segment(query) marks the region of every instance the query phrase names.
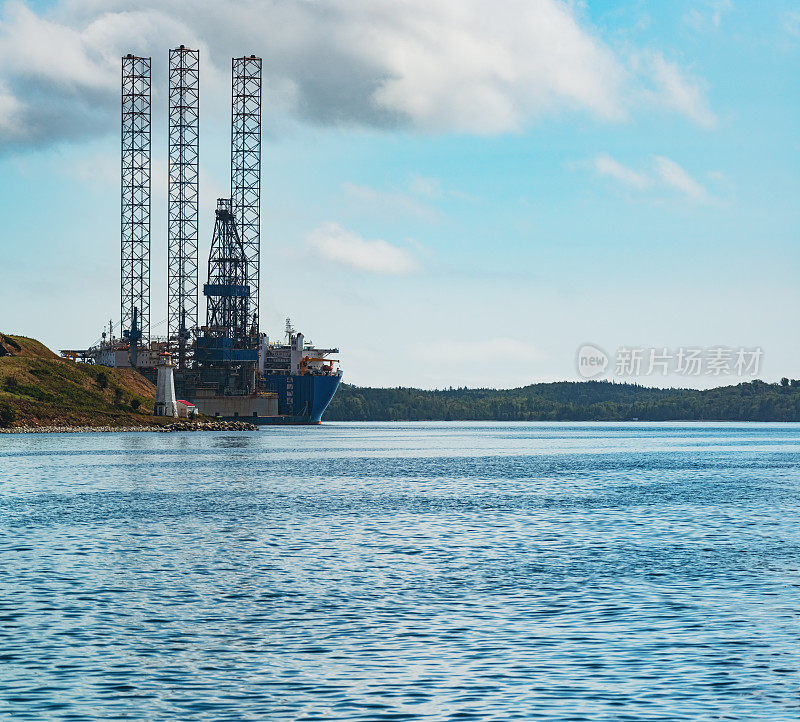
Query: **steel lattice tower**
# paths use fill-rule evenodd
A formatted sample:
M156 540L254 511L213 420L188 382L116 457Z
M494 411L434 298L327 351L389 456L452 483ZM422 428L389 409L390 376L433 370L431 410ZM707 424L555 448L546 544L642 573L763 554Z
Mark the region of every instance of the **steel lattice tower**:
M151 59L128 54L122 58L121 85L122 89L121 156L121 325L123 332L135 330L132 326L137 325L142 339L148 340L150 332L150 242L151 152ZM132 342L138 341L138 333L133 335Z
M250 286L250 311L253 316L253 324L257 332L260 303L260 185L261 163L261 113L262 59L252 56L232 59L232 119L231 142L231 194L232 210L247 261L248 275L246 284Z
M217 337L226 337L232 340L234 348L241 348L246 341L250 330L250 300L251 290L248 285L249 265L238 230L229 199L218 199L215 225L209 259L208 274L208 282L204 287L204 293L207 298L207 328L210 335Z
M198 326L198 262L199 120L199 51L181 47L169 50L169 133L168 156L168 337L170 341L178 339L178 368L183 369L186 365L186 343L189 332Z

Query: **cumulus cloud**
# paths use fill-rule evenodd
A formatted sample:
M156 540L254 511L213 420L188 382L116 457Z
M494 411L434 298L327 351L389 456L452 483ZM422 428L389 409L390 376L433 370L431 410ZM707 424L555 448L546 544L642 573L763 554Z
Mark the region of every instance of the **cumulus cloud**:
M165 49L176 33L185 36L187 28L157 10L104 12L99 9L82 15L78 12L73 23L35 13L22 2L13 0L4 4L0 21L0 147L8 145L38 145L60 140L83 138L106 132L119 124L120 56L130 50L130 45L162 43Z
M714 119L703 98L702 87L659 53L643 53L637 62L609 46L581 13L580 4L555 0L356 0L342 3L337 0L196 0L189 5L182 0L58 0L36 13L20 0L8 1L0 19L0 144L48 142L106 132L117 126L119 57L128 52L154 57L154 95L162 93L167 48L182 43L202 49L204 81L225 82L231 56L253 52L264 57L265 108L309 122L407 128L425 132L503 133L523 129L542 116L575 111L606 121L623 120L645 98L708 127Z
M307 238L310 247L324 260L374 274L391 275L404 275L418 270L418 265L414 258L406 250L380 239L367 240L335 223L326 223L313 230Z
M408 0L395 6L402 8L380 32L381 40L374 57L385 65L388 75L373 97L377 104L414 121L416 125L427 129L490 133L521 129L530 117L565 108L580 108L602 118L618 119L624 115L623 89L624 71L614 54L580 24L568 5L550 0L506 0L488 5L479 1L452 0L432 3L427 0Z
M686 198L699 203L709 203L714 200L706 187L693 177L678 162L663 156L652 156L651 161L651 169L647 171L636 170L618 161L606 152L595 157L591 164L598 175L610 178L630 188L640 191L651 189L665 189L676 191Z

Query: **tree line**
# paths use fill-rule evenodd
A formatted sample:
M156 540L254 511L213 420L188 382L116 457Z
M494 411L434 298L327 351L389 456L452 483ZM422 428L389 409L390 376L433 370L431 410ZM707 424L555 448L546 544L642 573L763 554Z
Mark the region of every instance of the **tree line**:
M736 385L703 390L687 389L660 389L633 384L602 381L542 383L514 389L486 389L452 388L444 390L426 390L411 388L365 388L342 383L323 417L329 421L456 421L460 420L517 421L800 421L800 381L784 378L779 384L772 384L757 380Z

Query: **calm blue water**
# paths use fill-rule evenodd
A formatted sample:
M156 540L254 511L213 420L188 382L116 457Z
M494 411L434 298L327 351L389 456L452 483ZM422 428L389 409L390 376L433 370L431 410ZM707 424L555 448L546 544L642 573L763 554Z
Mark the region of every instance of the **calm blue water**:
M800 718L800 440L799 425L391 424L330 424L317 428L274 428L251 433L50 435L0 436L0 717L5 719L412 720L794 720Z

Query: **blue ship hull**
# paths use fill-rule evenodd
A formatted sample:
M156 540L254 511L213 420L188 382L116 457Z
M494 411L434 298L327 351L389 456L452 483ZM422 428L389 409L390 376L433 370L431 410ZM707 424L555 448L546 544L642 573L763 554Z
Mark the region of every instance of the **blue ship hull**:
M266 424L319 424L323 414L334 395L342 378L338 375L325 376L321 375L268 375L262 377L263 389L278 394L278 417L260 417L257 423Z

